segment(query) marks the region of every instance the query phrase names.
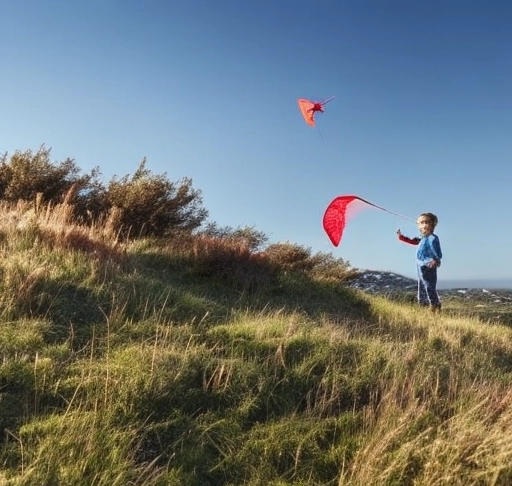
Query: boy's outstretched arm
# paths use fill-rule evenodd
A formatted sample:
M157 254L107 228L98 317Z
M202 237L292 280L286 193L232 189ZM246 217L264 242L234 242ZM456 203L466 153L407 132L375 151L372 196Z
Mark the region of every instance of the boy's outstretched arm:
M413 245L418 245L421 240L419 237L411 238L408 237L402 234L400 229L397 229L396 233L400 241Z

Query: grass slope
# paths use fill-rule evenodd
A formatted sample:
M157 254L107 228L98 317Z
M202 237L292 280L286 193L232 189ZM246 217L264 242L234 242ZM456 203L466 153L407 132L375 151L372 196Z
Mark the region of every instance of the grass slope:
M84 228L69 221L65 207L38 214L24 207L0 209L0 485L171 485L209 486L390 485L507 485L512 483L512 331L508 326L464 315L464 308L448 309L441 316L429 314L410 303L371 296L344 287L339 282L283 268L262 278L239 254L219 266L210 265L202 242L186 240L163 242L147 240L121 244L104 227Z

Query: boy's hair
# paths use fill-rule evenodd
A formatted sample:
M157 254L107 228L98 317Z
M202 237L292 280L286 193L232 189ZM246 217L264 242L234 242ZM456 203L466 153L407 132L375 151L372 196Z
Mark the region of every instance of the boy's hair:
M436 215L430 212L426 212L419 215L419 219L421 217L427 218L434 229L436 227L438 223L438 219Z

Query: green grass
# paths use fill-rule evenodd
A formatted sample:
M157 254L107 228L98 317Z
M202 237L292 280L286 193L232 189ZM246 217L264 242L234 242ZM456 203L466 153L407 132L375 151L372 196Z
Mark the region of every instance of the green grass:
M290 486L507 485L512 482L512 392L512 329L490 314L478 314L457 302L444 302L443 315L431 315L407 300L374 297L349 289L335 280L287 270L251 274L250 286L242 284L243 270L234 277L204 271L185 247L148 240L120 244L102 237L101 228L49 226L50 218L19 229L0 215L0 480L0 486L91 485ZM257 273L257 261L249 267Z

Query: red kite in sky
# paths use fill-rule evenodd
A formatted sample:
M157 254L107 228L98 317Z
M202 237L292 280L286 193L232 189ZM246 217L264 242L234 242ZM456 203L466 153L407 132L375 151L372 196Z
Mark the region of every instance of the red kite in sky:
M352 217L368 205L405 219L410 221L414 221L412 219L393 212L381 207L355 195L343 195L335 198L328 206L324 214L323 221L323 227L333 245L337 247L340 243L347 221Z
M313 127L315 126L315 121L314 116L316 112L324 113L324 105L326 104L334 98L334 96L321 101L311 101L307 99L298 99L298 105L303 117L307 124Z

